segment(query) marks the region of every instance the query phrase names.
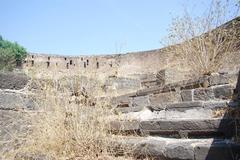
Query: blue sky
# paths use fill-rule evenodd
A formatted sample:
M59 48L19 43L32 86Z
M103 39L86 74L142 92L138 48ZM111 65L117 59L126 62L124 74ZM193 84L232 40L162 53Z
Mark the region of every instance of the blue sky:
M0 34L6 39L12 41L16 41L25 47L29 52L44 53L71 55L82 55L103 54L120 53L154 49L162 47L160 41L167 33L167 29L171 21L172 17L182 14L184 6L191 6L193 14L198 14L205 9L210 0L197 1L193 0L169 0L165 1L161 0L0 0Z

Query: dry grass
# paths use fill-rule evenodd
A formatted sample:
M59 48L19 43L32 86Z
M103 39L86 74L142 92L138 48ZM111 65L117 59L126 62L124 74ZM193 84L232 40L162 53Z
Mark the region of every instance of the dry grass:
M116 136L109 132L110 128L110 118L114 114L107 101L98 102L81 86L76 83L71 93L68 89L59 91L58 88L60 84L55 81L47 81L46 83L40 82L40 90L37 91L37 100L38 108L37 112L28 113L31 115L32 126L31 133L28 135L24 144L14 151L11 155L12 156L16 155L17 159L23 159L19 155L43 155L51 159L79 159L83 160L108 159L129 159L126 157L117 157L115 156L118 151L115 149L112 143ZM118 145L119 149L124 151L124 148Z
M213 112L213 118L217 118L221 117L226 116L234 118L240 118L240 109L239 107L235 108L231 108L227 107L225 108L221 108L214 111Z
M225 1L217 0L212 0L211 4L204 13L200 16L194 16L187 11L187 9L185 10L185 14L181 17L174 18L169 30L169 34L166 41L167 45L180 44L175 47L170 48L168 52L174 52L175 56L179 56L184 66L191 69L192 74L196 76L204 75L208 75L219 70L224 63L230 63L230 59L239 48L240 41L238 27L239 29L239 18L236 20L224 26L220 26L238 15L239 6L233 6L233 1L223 0Z
M226 114L228 109L226 108L222 108L220 109L214 110L213 113L213 118L217 118L222 117Z

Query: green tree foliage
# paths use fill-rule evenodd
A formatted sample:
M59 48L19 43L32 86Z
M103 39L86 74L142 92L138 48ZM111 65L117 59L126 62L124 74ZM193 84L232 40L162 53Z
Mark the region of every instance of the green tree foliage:
M0 36L0 70L11 70L16 66L17 62L20 63L22 62L27 55L27 52L25 48L21 46L17 43L15 42L11 42L3 39L1 35Z
M0 48L0 70L3 70L12 71L13 69L16 65L16 61L14 53L8 48L6 49Z

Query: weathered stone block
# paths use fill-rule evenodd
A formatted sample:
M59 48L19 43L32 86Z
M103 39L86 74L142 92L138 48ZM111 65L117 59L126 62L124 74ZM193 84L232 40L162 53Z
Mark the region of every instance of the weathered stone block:
M194 101L203 100L209 100L214 99L214 93L212 88L199 88L197 89L196 89L192 92L194 92L193 99Z
M11 110L28 109L34 109L34 104L33 97L27 96L26 94L11 92L0 91L0 109L7 110Z
M159 93L161 91L162 87L150 87L152 88L148 88L142 89L137 91L136 95L139 96L144 96L150 94Z
M144 88L148 88L152 87L157 86L157 84L156 80L151 80L153 81L147 81L141 82L141 86Z
M171 143L167 145L165 149L165 154L167 158L171 159L188 160L194 160L194 148L188 143L180 143L182 144L175 143L171 144Z
M182 101L193 101L193 90L182 90L180 94L181 94Z
M131 103L130 101L130 106L133 107L143 107L141 108L148 106L149 104L149 96L135 96L137 97L133 97Z
M189 132L201 132L205 133L210 132L217 132L224 133L224 135L228 137L233 135L234 133L234 121L231 119L185 119L181 120L177 119L172 119L168 120L152 120L144 121L140 122L140 127L142 131L151 134L157 133L159 134L168 132L171 133L171 132L184 130Z
M233 94L233 87L230 85L225 85L221 86L213 87L214 94L216 98L225 99L230 99Z
M210 86L218 85L227 84L228 82L229 81L227 76L225 75L213 75L209 77L209 80Z
M183 111L191 109L202 108L203 108L203 102L182 102L180 103L175 103L169 104L166 106L166 110L170 110Z
M162 104L170 103L175 102L179 102L181 101L181 97L179 93L175 92L165 92L167 93L163 93L151 95L149 97L150 105L156 106Z
M228 106L227 102L224 101L220 102L222 101L218 102L219 101L214 102L210 101L209 103L208 101L203 103L204 109L216 109L228 107Z
M129 93L131 94L127 94L120 96L112 98L111 103L115 106L119 105L117 104L123 104L125 103L129 104L132 98L131 97L131 96L135 96L135 94L133 93Z
M16 89L16 90L24 88L27 84L30 78L24 74L22 73L15 73L9 72L11 73L0 73L0 89Z
M164 157L164 151L166 143L165 141L146 140L144 141L142 141L135 146L134 148L135 148L133 152L134 152L134 157L139 158L143 158L148 157L162 159L160 158L164 159L165 155Z
M197 108L181 108L166 110L164 115L164 113L163 113L159 116L157 117L161 117L160 116L167 119L183 119L183 118L187 119L196 118L202 119L206 118L204 119L212 118L213 114L212 115L212 110L208 109L200 108L195 107Z

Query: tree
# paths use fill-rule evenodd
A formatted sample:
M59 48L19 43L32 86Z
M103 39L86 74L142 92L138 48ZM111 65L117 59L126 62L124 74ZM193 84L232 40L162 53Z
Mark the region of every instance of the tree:
M239 50L240 39L239 37L240 17L236 18L240 7L233 4L234 8L232 8L230 0L220 1L222 0L212 0L210 7L208 8L208 12L196 17L192 16L186 9L185 14L181 17L174 18L169 30L169 34L167 38L167 45L175 45L171 51L175 53L175 55L179 56L183 63L187 65L196 76L202 76L200 75L210 74L213 72L217 72L224 63L228 63L227 58L231 56L231 54ZM225 22L231 19L235 19L227 23Z
M13 69L16 65L15 55L14 54L10 49L6 49L0 48L0 70L3 70L12 71Z
M11 70L15 67L17 62L20 63L24 60L27 55L27 52L25 48L21 46L16 42L11 42L3 39L1 35L0 36L0 70L2 69L6 70Z

